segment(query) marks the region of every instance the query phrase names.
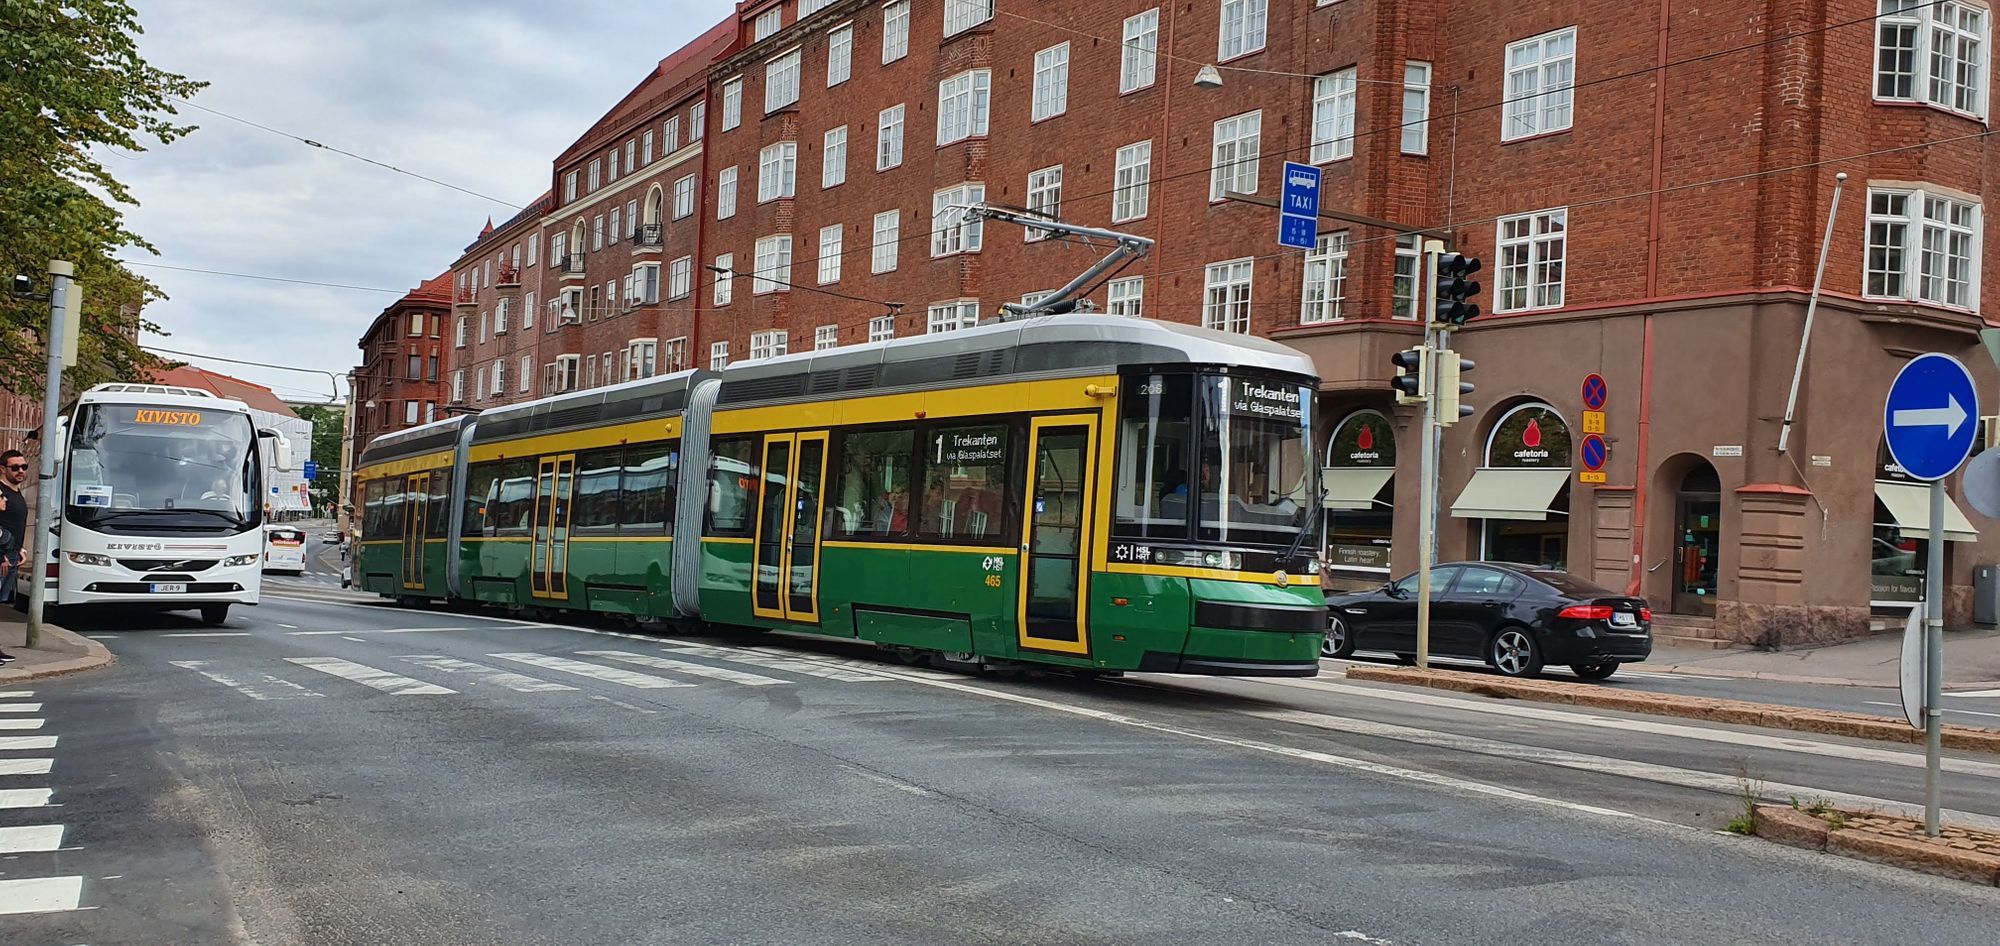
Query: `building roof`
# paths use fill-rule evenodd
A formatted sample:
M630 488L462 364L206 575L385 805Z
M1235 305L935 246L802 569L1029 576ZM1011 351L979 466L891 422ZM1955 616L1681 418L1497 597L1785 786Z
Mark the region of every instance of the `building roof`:
M254 408L287 417L297 417L296 413L269 388L252 382L189 365L177 367L155 372L152 380L156 383L209 391L221 397L237 400Z
M738 36L738 19L733 14L660 61L650 73L596 121L555 160L558 171L565 165L601 145L604 141L621 134L638 121L649 119L657 111L704 89L706 69L725 53Z
M405 308L415 306L438 307L450 307L453 297L453 274L450 270L425 280L416 287L380 312L370 323L357 342L358 347L365 347L386 319Z

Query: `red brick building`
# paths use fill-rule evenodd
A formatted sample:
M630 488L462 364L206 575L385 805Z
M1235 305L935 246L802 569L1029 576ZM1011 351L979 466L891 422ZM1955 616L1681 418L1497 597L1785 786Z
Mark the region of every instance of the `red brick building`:
M557 233L584 258L580 273L543 272L542 300L566 290L583 310L540 345L546 392L603 379L629 341L684 339L692 366L959 327L1068 280L1105 249L959 218L956 205L986 201L1150 236L1155 251L1090 292L1099 310L1267 334L1311 354L1323 381L1317 412L1337 492L1327 551L1336 584L1368 584L1411 567L1418 535L1415 414L1388 397L1389 355L1421 338L1415 238L1326 218L1312 252L1278 248L1274 210L1223 195L1275 196L1284 159L1321 165L1326 208L1430 229L1485 263L1484 317L1454 335L1454 347L1477 361L1475 413L1444 434L1439 546L1443 558L1535 560L1646 595L1688 635L1782 643L1854 635L1913 597L1924 558L1908 482L1882 458L1877 407L1896 368L1917 350L1956 353L1989 385L2000 380L1975 340L1982 318L1983 183L2000 170L1986 146L1993 15L1977 2L1730 0L1697 8L1551 1L1503 8L1454 0L994 5L990 0L761 0L674 55L556 162L555 210L539 223L545 248ZM655 307L604 306L647 254L598 246L596 220L693 167L699 211L668 236L662 260L693 256L692 295ZM644 160L638 187L600 168L671 111L687 122L706 103L702 148L660 171ZM1953 619L1967 618L1972 567L2000 559L2000 528L1956 509L1948 561ZM1846 174L1788 450L1776 446L1837 173ZM1608 450L1602 483L1580 481L1582 427L1601 423ZM1581 382L1596 373L1610 392L1601 417L1584 417ZM1221 85L1195 78L1213 63Z
M452 274L448 272L427 280L386 308L373 321L359 343L363 356L352 377L355 443L364 447L375 436L437 419L440 404L445 403L446 321L452 310Z
M473 409L534 398L540 309L539 278L542 271L540 221L552 205L551 195L545 194L497 228L490 222L453 266L452 307L446 338L444 399L452 409Z

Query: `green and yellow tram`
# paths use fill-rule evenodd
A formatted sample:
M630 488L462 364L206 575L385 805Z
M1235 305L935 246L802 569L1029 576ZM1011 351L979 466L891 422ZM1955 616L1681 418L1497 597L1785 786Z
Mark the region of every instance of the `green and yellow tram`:
M1036 662L1092 670L1312 676L1325 620L1312 543L1299 541L1317 506L1317 468L1310 446L1313 370L1307 357L1267 340L1154 321L1056 315L930 336L781 357L568 394L388 435L371 444L358 464L367 504L358 582L376 594L776 629L864 641L962 663Z

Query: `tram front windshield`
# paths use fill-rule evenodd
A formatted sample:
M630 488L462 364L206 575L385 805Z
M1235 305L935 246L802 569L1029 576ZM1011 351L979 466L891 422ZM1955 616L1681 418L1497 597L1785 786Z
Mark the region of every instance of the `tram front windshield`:
M1309 522L1316 492L1316 470L1310 447L1312 387L1294 379L1240 374L1161 374L1127 376L1121 400L1114 533L1121 537L1155 540L1194 540L1239 545L1288 546Z
M117 534L144 534L160 529L182 532L237 533L259 525L253 498L258 482L254 431L249 417L239 412L114 404L86 404L79 407L69 446L66 519L87 529Z

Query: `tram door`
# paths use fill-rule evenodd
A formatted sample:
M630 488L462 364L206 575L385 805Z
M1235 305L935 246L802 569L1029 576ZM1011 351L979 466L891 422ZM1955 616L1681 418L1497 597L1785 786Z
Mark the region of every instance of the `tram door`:
M534 598L567 600L567 548L575 458L573 453L541 458L539 463L535 489L531 566L531 591Z
M1095 417L1053 417L1033 419L1030 430L1031 463L1022 542L1023 576L1018 620L1021 647L1086 655L1089 649L1086 628L1087 562L1093 527L1092 495L1094 446L1097 425Z
M753 591L753 613L761 617L817 624L817 587L822 509L822 485L825 474L828 433L820 431L766 435L762 447L763 482L756 529Z
M401 585L406 590L421 590L424 586L424 548L430 512L430 473L407 474L403 482L404 493L402 525L402 556Z

